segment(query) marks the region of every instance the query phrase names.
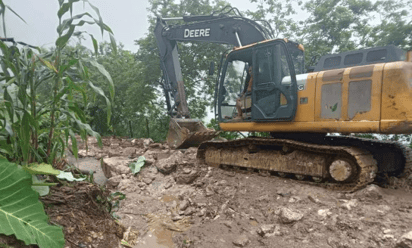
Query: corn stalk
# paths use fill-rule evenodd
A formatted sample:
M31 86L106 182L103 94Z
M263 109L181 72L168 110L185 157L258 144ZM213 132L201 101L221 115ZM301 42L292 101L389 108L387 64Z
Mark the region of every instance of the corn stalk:
M57 14L59 21L59 26L57 27L58 37L55 43L56 47L50 52L44 52L26 46L22 47L15 44L10 46L0 40L0 48L3 54L0 60L1 67L0 80L6 82L3 88L3 99L0 103L0 153L4 154L10 160L22 164L29 164L35 162L44 162L52 164L62 156L68 144L69 137L73 140L72 148L77 158L77 145L74 134L79 133L84 141L90 135L96 137L101 146L101 140L100 135L92 130L86 119L84 108L87 104L87 96L86 91L88 87L98 94L105 98L108 110L107 122L110 126L111 112L111 104L114 98L114 84L109 74L92 56L84 56L71 52L67 52L67 45L74 34L84 33L90 35L96 55L98 50L98 44L94 36L78 29L85 25L97 25L102 33L108 33L111 39L113 49L116 53L116 46L111 29L103 22L98 9L86 0L59 0L59 10ZM110 97L106 96L102 90L91 82L88 71L89 66L96 67L106 78L108 85ZM94 12L93 15L87 12L72 16L73 5L78 2L88 4ZM50 99L45 102L39 102L39 89L49 87ZM0 0L0 9L4 1ZM78 95L82 99L79 104Z

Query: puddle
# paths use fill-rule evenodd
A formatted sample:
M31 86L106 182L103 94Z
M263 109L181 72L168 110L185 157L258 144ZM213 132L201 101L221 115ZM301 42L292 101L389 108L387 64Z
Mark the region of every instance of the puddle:
M164 240L160 240L160 242L159 242L159 238L151 232L148 232L144 239L142 240L134 246L132 247L135 248L171 248L173 247L173 243L171 233L170 231L170 239L168 238ZM166 243L161 242L162 241L167 241L166 244L167 245L162 245ZM171 240L171 244L170 242Z

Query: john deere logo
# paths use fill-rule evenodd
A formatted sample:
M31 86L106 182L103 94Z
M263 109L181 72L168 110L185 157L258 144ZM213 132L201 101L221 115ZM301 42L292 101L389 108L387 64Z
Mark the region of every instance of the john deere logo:
M186 38L191 37L189 38L196 37L209 37L210 35L210 28L206 28L204 29L185 29L184 32L184 38Z

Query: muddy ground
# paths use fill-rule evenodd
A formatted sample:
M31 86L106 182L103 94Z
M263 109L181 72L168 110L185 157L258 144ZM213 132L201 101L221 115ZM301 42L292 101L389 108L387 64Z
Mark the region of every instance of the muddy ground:
M196 161L196 148L178 151L169 149L167 145L155 143L149 139L130 140L117 138L106 138L103 149L97 149L94 139L89 140L89 150L80 150L81 157L76 164L84 170L88 170L91 165L96 172L105 175L100 182L113 192L119 191L126 194L126 199L120 202L120 208L115 212L126 231L122 238L134 247L300 247L412 247L412 195L408 190L408 185L412 185L412 177L399 180L391 186L373 185L354 193L335 192L320 186L309 185L294 179L263 175L252 172L227 170L209 167ZM146 157L146 164L139 173L133 175L127 165L136 160L140 156ZM97 158L94 163L80 163L83 159ZM102 170L98 169L100 163L102 159ZM396 190L394 185L403 185Z
M407 173L400 179L390 178L384 183L374 184L354 193L331 191L322 184L313 185L291 178L284 178L240 170L213 168L200 163L196 159L197 149L177 150L170 149L166 144L155 143L149 139L139 139L131 140L111 137L103 139L104 148L100 149L93 138L89 138L87 152L81 140L78 160L68 151L66 169L73 165L85 173L92 171L95 184L85 183L60 183L58 187L53 187L50 195L41 198L52 223L62 226L66 237L66 247L131 247L135 248L214 247L330 247L334 248L357 247L412 247L412 177ZM115 192L123 192L127 198L120 201L120 205L109 214L107 210L115 201L108 201L108 195ZM133 174L128 166L141 156L146 157L146 163L139 173ZM0 244L12 244L5 247L28 247L12 238L0 235ZM116 216L119 220L115 222L112 216Z

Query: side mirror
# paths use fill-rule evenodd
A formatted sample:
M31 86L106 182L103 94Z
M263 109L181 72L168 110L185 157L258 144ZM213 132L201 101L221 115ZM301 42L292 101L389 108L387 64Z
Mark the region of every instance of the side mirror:
M210 76L214 75L215 68L215 64L213 60L210 64L209 70L209 74Z

